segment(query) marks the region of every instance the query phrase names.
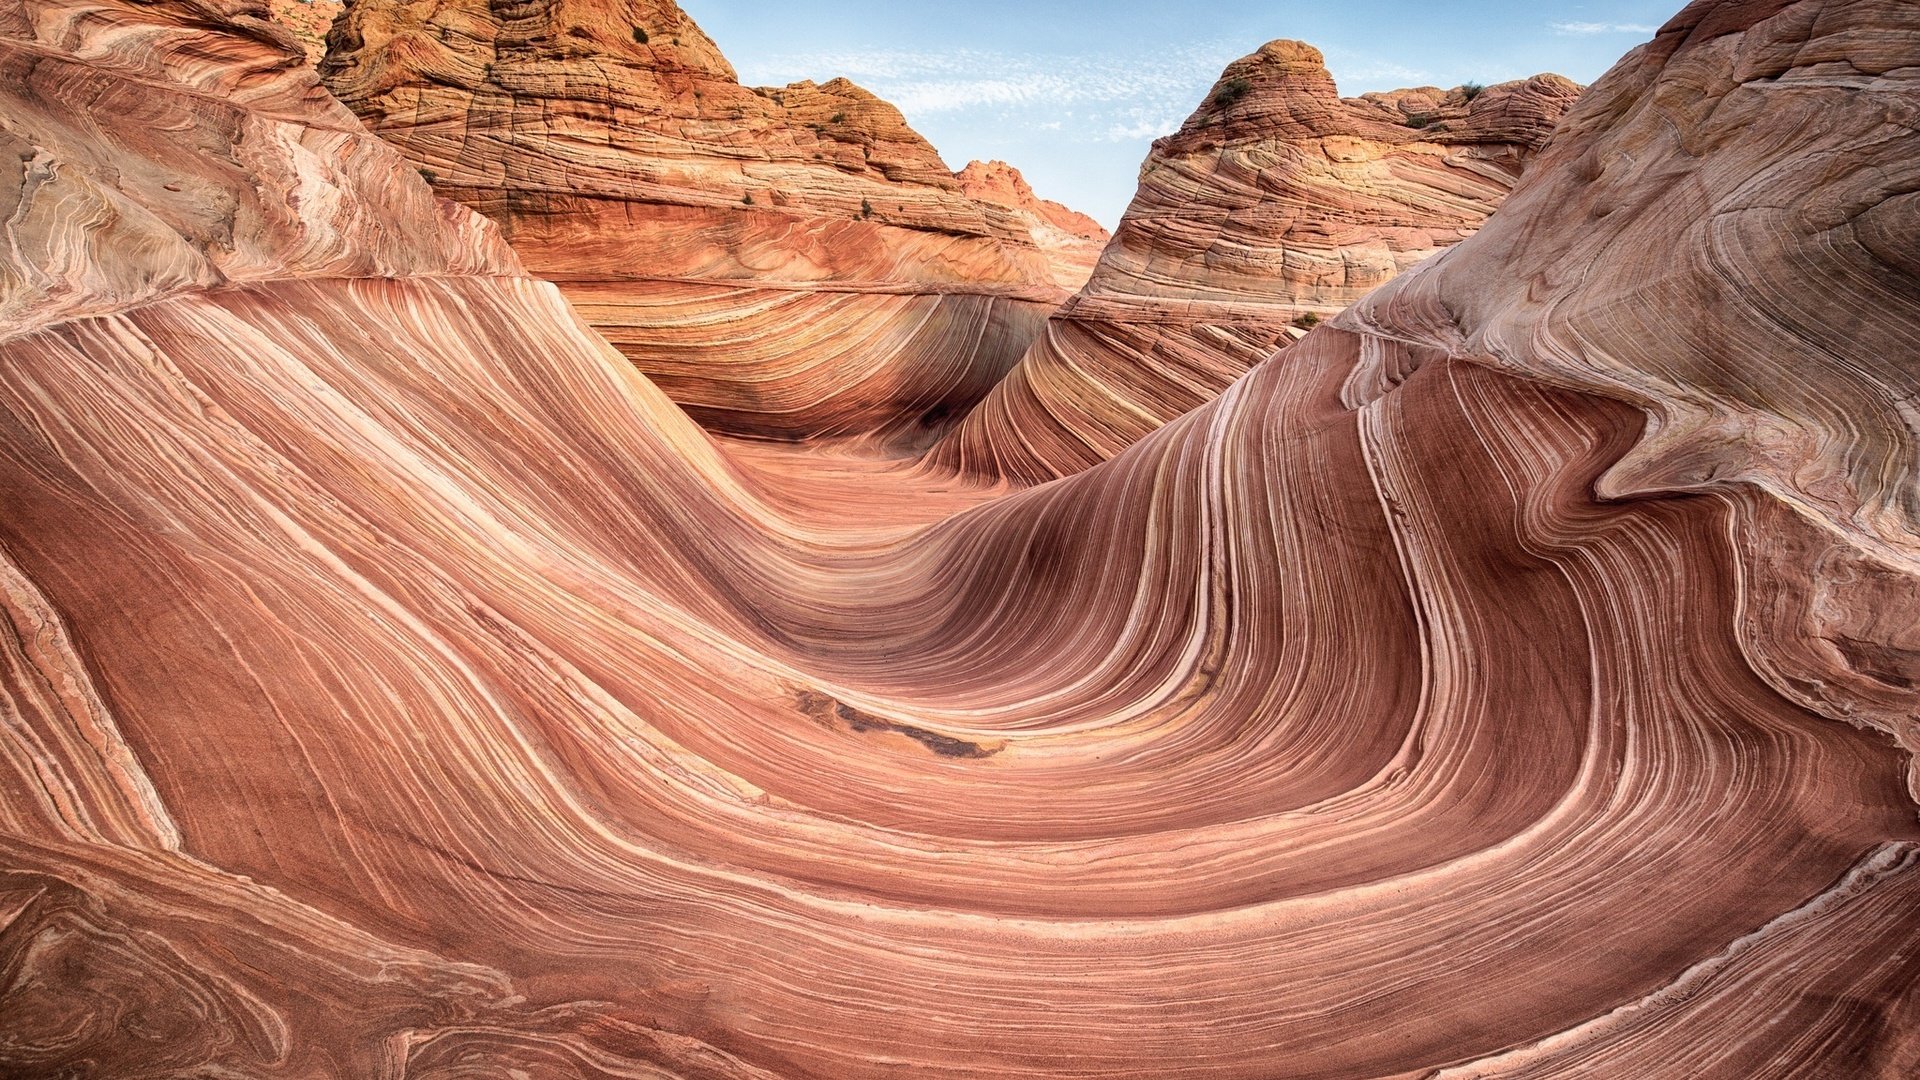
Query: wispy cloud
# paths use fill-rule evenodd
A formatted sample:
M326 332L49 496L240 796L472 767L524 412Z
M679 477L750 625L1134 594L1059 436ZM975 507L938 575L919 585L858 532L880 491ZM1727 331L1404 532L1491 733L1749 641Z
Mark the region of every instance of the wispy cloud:
M1619 33L1652 34L1658 31L1656 26L1633 23L1582 22L1555 22L1550 25L1556 33L1564 35L1590 35Z
M1225 64L1245 52L1244 43L1208 42L1161 50L1147 56L1115 53L1069 56L960 50L939 53L893 50L793 54L768 56L741 73L746 79L780 82L845 75L897 105L910 119L916 115L967 111L993 115L998 120L1044 131L1062 131L1062 118L1073 117L1078 138L1100 140L1148 138L1174 130L1199 101Z
M1369 53L1332 46L1321 48L1329 69L1345 94L1357 92L1350 87L1370 87L1389 82L1397 87L1409 87L1427 84L1434 77L1429 71L1410 67Z
M1178 129L1228 62L1248 52L1245 41L1199 41L1143 53L1121 52L1064 55L982 51L851 50L780 54L762 57L740 73L749 81L780 83L845 75L895 104L910 118L942 113L970 113L1036 131L1061 132L1063 118L1072 117L1073 138L1101 142L1151 139ZM1363 52L1335 49L1328 52L1329 64L1340 79L1355 85L1421 85L1431 75Z
M1185 113L1162 112L1156 113L1146 109L1130 110L1130 115L1110 124L1101 141L1120 142L1154 139L1178 130L1185 117Z

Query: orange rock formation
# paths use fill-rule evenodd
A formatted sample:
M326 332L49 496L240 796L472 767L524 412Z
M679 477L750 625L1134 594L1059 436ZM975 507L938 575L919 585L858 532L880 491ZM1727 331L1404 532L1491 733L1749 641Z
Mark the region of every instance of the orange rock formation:
M324 57L326 49L325 40L333 20L343 8L342 0L268 0L269 17L290 29L301 46L309 62L316 64Z
M1055 252L1037 247L1031 223L997 203L977 202L895 108L844 79L774 88L744 88L714 44L671 0L544 0L504 5L475 0L414 4L366 0L346 12L321 71L331 90L427 175L437 191L494 217L531 271L558 283L593 325L703 424L727 432L790 439L885 432L888 439L923 439L972 405L1008 370L1064 293L1054 279Z
M1316 49L1298 42L1277 40L1231 64L1179 132L1154 144L1134 200L1086 286L1057 313L1004 383L938 448L935 458L948 466L1029 483L1075 472L1114 455L1160 425L1204 402L1315 320L1333 314L1424 258L1473 234L1500 202L1580 88L1552 74L1486 88L1420 89L1342 100Z
M928 1078L1909 1078L1920 1068L1920 829L1915 810L1916 364L1920 8L1894 0L1700 0L1584 96L1492 225L1095 468L1014 494L916 488L923 478L795 448L711 438L515 261L487 219L442 199L330 98L258 0L26 0L0 21L0 130L23 167L0 229L0 1076Z
M1002 161L983 162L973 161L955 175L967 195L984 205L1011 208L1022 225L1030 231L1034 244L1047 254L1055 282L1065 289L1076 290L1084 286L1109 237L1105 229L1089 217L1052 200L1040 199L1018 170Z

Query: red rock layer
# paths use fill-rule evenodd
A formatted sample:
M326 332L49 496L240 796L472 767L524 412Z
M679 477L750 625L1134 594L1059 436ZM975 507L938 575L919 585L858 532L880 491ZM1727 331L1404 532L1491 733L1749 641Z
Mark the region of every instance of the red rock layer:
M671 0L542 0L506 5L475 0L422 4L361 0L343 18L322 71L332 91L427 174L437 191L494 217L532 271L561 285L635 364L708 423L737 434L793 439L845 434L875 416L958 416L1013 364L1063 294L1029 221L1004 207L971 199L931 146L888 104L844 79L754 90L740 85L718 49Z
M973 161L955 175L967 196L986 206L1011 208L1020 222L1031 233L1034 244L1047 254L1054 281L1065 290L1077 290L1085 285L1110 235L1093 219L1052 200L1040 199L1017 169L1001 161L984 162Z
M1859 448L1809 438L1779 469L1599 497L1659 444L1659 404L1619 388L1659 366L1727 417L1790 414L1769 356L1738 339L1661 342L1604 367L1605 386L1550 354L1559 330L1622 349L1593 319L1625 242L1591 252L1592 277L1552 274L1564 207L1540 197L1586 161L1625 170L1596 195L1655 176L1708 226L1684 236L1675 264L1712 265L1746 283L1794 268L1836 316L1816 352L1787 353L1797 382L1894 411L1875 326L1920 325L1920 274L1873 230L1908 211L1917 14L1909 5L1696 3L1596 89L1503 217L1521 214L1112 459L1064 481L993 499L808 469L770 446L732 461L572 313L556 290L491 257L357 277L373 257L92 307L22 284L65 208L92 243L62 249L123 254L88 203L27 183L8 222L5 301L36 315L0 342L0 1074L470 1077L1910 1077L1920 1067L1920 841L1909 758L1884 732L1820 717L1798 700L1818 679L1831 711L1872 719L1838 659L1897 653L1888 592L1912 583L1905 563L1864 592L1860 561L1915 542L1884 502L1836 515L1837 493L1912 490L1914 437L1862 407ZM304 171L229 176L262 203L298 205L318 246L247 246L291 271L397 232L437 249L486 243L458 208L406 202L407 168L376 145L392 187L361 192L326 172L340 147L290 42L253 9L37 2L0 23L0 54L44 80L0 80L8 133L130 207L189 177L178 142L246 128ZM1558 299L1502 323L1503 307L1436 313L1483 244ZM1846 647L1777 663L1795 640L1782 598L1820 588L1819 625L1848 627ZM115 147L112 169L83 153L124 98L101 92L121 79L163 120ZM1872 278L1879 323L1843 334L1840 283ZM859 515L794 504L870 480ZM1732 243L1751 197L1767 243ZM1725 448L1783 452L1730 423Z
M1299 335L1299 327L1333 314L1419 261L1467 237L1490 216L1580 88L1559 76L1443 92L1431 87L1342 100L1316 49L1298 42L1278 40L1231 64L1179 132L1157 142L1142 170L1139 190L1087 285L1060 310L1009 377L939 448L933 459L948 467L1030 483L1076 472L1121 451L1155 428L1211 398L1254 364Z

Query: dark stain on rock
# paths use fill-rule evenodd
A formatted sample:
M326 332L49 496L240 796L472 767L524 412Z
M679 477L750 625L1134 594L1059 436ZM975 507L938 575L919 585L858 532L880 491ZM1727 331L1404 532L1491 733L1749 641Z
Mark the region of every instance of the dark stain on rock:
M934 753L944 757L974 759L986 758L998 752L1000 747L990 747L877 716L815 691L803 690L796 693L796 704L803 713L818 721L829 722L837 720L845 724L849 730L862 733L880 731L903 735L918 742Z

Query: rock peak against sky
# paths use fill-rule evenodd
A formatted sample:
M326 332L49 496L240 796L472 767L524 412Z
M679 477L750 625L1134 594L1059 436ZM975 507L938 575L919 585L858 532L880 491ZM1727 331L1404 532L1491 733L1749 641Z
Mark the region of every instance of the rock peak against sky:
M1673 13L1659 0L1594 3L1482 0L1444 4L1357 0L1340 4L1215 0L1170 4L1125 0L1070 0L1066 2L892 3L881 0L805 0L776 6L740 0L688 0L684 7L715 39L749 83L773 83L846 74L893 103L952 161L1000 159L1016 163L1040 195L1084 211L1112 230L1131 196L1134 172L1153 138L1175 131L1223 66L1259 42L1291 37L1318 46L1343 95L1407 87L1491 84L1550 70L1587 84Z

